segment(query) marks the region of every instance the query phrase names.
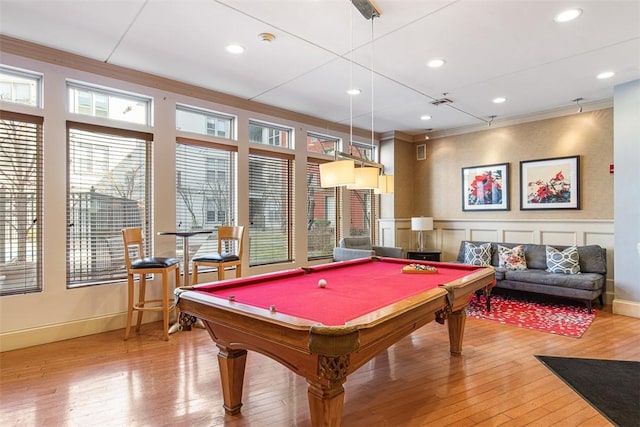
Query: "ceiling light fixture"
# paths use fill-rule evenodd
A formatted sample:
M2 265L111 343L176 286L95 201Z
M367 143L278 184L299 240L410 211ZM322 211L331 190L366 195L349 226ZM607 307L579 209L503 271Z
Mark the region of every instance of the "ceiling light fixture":
M596 76L598 79L605 79L613 77L615 74L615 73L611 71L607 71L601 73Z
M433 68L438 68L444 65L446 62L445 60L437 58L438 59L433 59L428 62L427 65L428 67Z
M497 97L493 99L492 102L498 104L506 102L507 98L503 97Z
M584 98L580 97L577 98L573 100L579 108L578 109L578 113L582 113L583 109L581 105L580 106L580 102L584 100Z
M359 95L361 92L361 90L356 88L351 88L353 89L349 89L345 92L348 92L346 93L352 96Z
M233 54L240 54L244 52L245 50L245 48L243 46L235 44L232 44L225 47L226 51Z
M555 16L554 20L557 22L562 23L571 21L577 18L582 14L582 10L577 8L573 8L575 9L569 9L562 12L561 12Z
M429 120L433 117L429 115L422 115L420 118L420 120L427 121L425 120Z

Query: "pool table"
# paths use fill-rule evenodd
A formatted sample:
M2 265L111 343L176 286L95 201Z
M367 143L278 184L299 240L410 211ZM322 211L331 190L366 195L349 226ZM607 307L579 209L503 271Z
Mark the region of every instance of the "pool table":
M219 349L218 357L225 409L228 414L240 413L247 350L257 351L281 363L307 380L311 422L313 426L340 426L345 393L343 384L351 373L408 334L433 320L443 323L447 320L451 354L461 354L466 307L477 290L489 291L495 282L493 268L457 264L374 257L228 280L177 289L178 307L183 312L200 318ZM436 272L407 275L401 271L408 263L435 266Z

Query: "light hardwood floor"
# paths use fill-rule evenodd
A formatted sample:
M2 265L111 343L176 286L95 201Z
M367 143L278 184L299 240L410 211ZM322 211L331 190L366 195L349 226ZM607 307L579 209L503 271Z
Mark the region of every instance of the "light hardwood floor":
M0 353L0 426L310 426L305 381L277 363L259 354L250 352L246 369L242 414L230 417L223 412L215 345L203 329L173 334L168 342L160 341L159 322L143 326L141 333L124 342L121 330L8 352ZM608 421L538 361L533 355L597 358L640 361L640 319L613 315L606 309L599 311L593 324L580 339L570 338L467 318L463 355L458 357L449 355L447 326L430 323L382 353L349 377L345 385L346 393L342 426L552 426L609 426Z

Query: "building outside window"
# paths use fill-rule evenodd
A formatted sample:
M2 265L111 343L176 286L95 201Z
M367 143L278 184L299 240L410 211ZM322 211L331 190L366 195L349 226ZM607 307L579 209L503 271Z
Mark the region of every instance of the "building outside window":
M333 155L340 150L341 140L340 138L332 137L310 132L307 135L307 153L315 153Z
M27 105L37 107L41 107L42 75L28 71L20 70L13 68L0 65L0 99L5 102Z
M253 143L262 144L286 148L293 148L292 141L292 129L280 126L258 122L256 121L250 120L249 125L249 141Z
M213 136L226 139L234 139L235 117L227 114L179 104L176 108L176 129L178 130Z
M151 98L136 95L105 88L98 87L78 82L71 81L67 81L68 98L69 112L79 114L147 125L151 125Z

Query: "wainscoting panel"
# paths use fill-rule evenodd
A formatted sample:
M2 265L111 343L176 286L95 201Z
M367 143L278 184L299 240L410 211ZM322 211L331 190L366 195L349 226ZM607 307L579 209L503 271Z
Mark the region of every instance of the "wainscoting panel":
M540 243L547 245L562 245L567 246L578 245L577 238L577 231L555 231L541 230L541 236Z
M536 237L537 233L533 230L519 230L505 229L502 233L503 238L502 241L504 242L527 243L533 243L536 241Z
M471 228L469 232L470 238L469 240L480 241L498 241L499 237L499 229L479 229Z

